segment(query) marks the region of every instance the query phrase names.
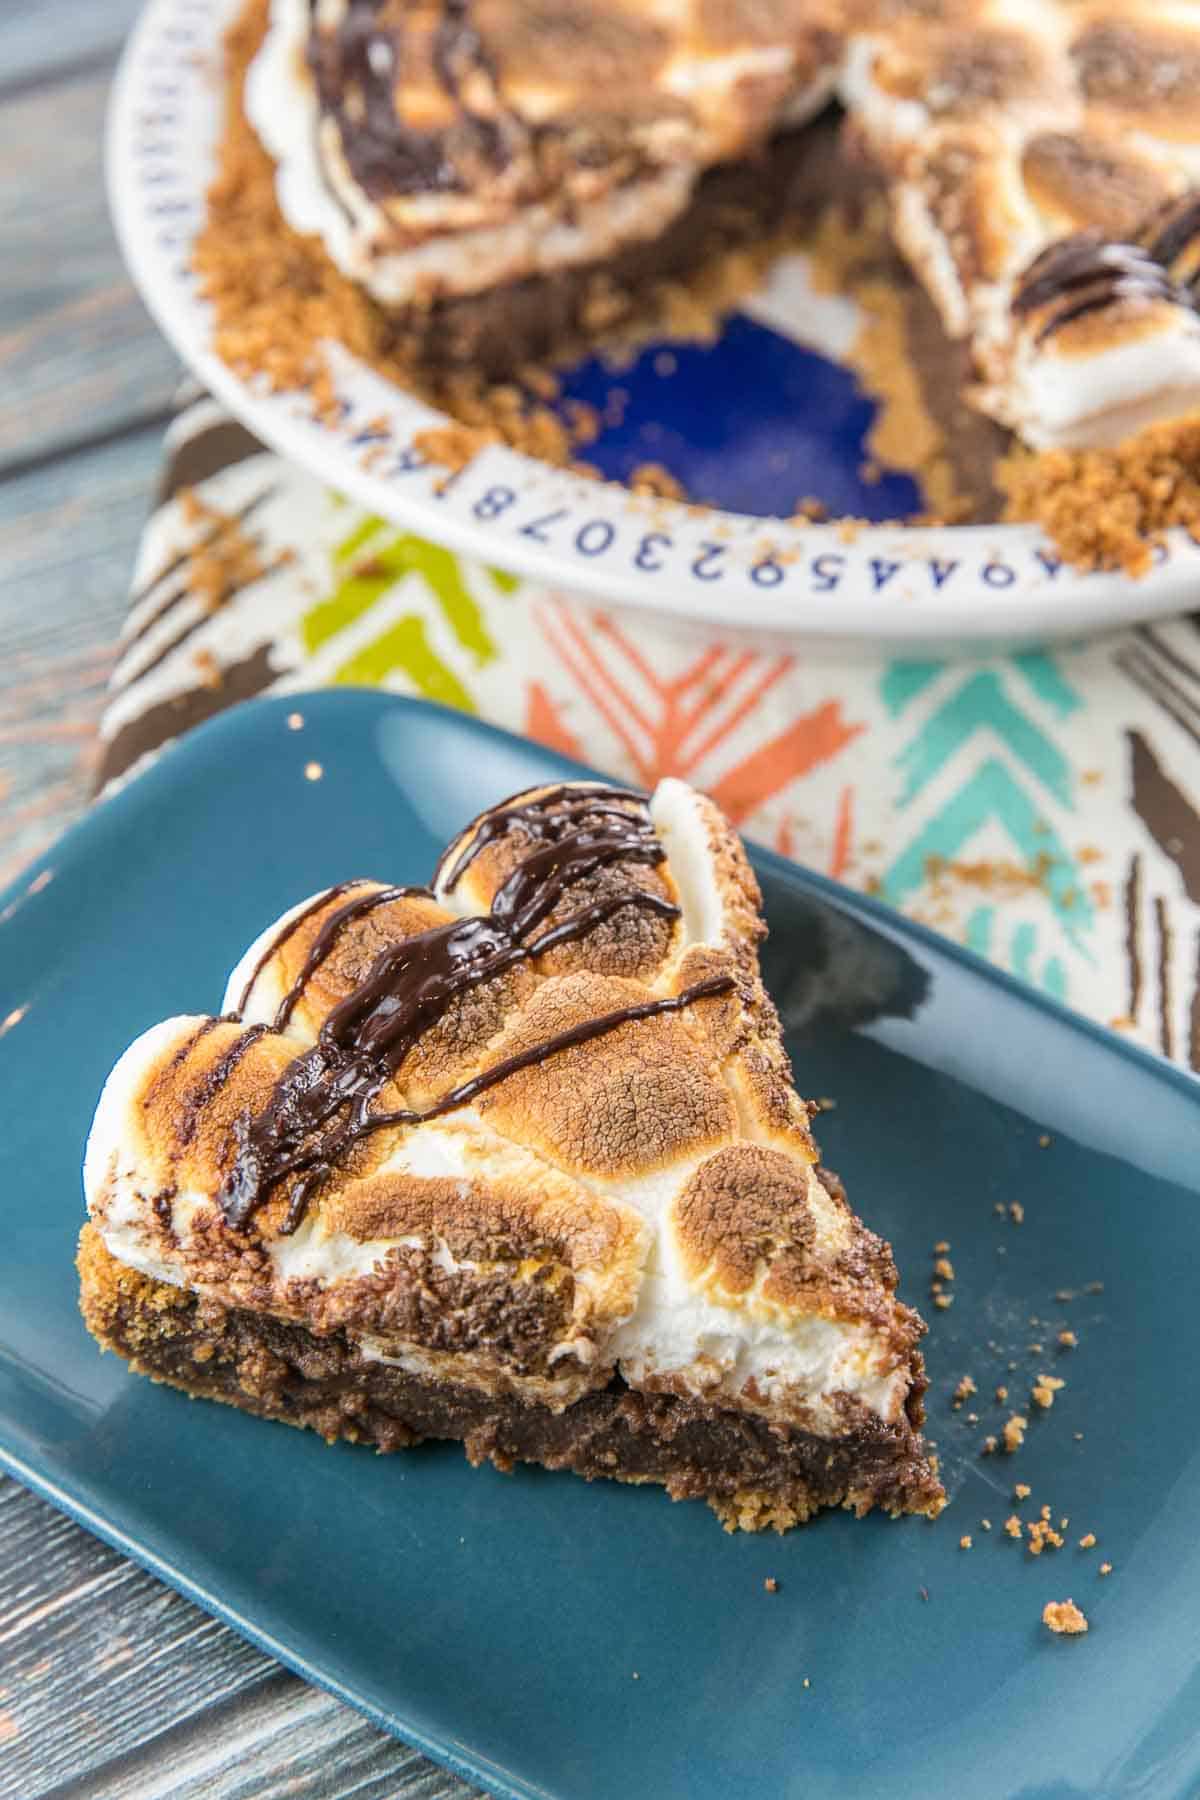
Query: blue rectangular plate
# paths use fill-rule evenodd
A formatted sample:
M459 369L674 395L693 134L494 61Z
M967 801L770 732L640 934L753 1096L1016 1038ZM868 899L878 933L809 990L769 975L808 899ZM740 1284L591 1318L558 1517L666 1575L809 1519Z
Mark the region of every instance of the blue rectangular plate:
M499 1795L766 1800L928 1796L1194 1796L1200 1789L1200 1533L1197 1528L1200 1217L1200 1088L926 932L769 854L756 856L772 932L764 972L783 1013L801 1091L837 1097L820 1137L867 1222L893 1240L911 1298L922 1302L934 1240L952 1241L955 1305L932 1318L930 1415L954 1504L937 1524L830 1516L785 1538L724 1535L703 1505L671 1505L660 1492L537 1472L471 1471L455 1446L383 1458L182 1398L100 1357L78 1319L72 1254L81 1217L80 1152L102 1076L129 1038L160 1016L215 1007L226 973L250 938L291 900L352 874L419 882L462 821L505 793L571 772L562 759L455 714L378 695L327 693L239 707L195 733L68 835L0 910L0 1219L0 1458L15 1475L314 1682ZM1070 1522L1067 1547L1035 1559L1001 1532L1017 1478ZM999 1381L1034 1418L1020 1454L980 1458L980 1439L1008 1416L991 1395ZM1039 1623L1044 1602L1070 1595L1092 1620L1088 1637L1055 1639ZM1030 1380L1049 1366L1068 1380L1050 1413L1027 1407ZM948 1398L964 1372L979 1382L976 1426ZM1081 1346L1055 1357L1055 1332L1069 1321ZM993 1210L1016 1199L1026 1208L1019 1230Z

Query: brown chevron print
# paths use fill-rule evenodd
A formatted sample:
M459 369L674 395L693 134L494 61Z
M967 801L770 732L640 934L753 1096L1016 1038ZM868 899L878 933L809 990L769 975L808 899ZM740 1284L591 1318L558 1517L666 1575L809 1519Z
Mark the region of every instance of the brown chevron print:
M1169 896L1161 892L1148 893L1145 859L1137 852L1131 857L1125 885L1126 946L1129 974L1129 1018L1141 1023L1143 1001L1157 1008L1157 1045L1168 1058L1176 1055L1174 1020L1178 981L1191 982L1187 1058L1191 1067L1200 1071L1200 938L1198 934L1190 972L1182 971L1182 958L1176 958ZM1130 753L1131 798L1134 808L1153 841L1176 868L1189 900L1200 904L1200 814L1164 769L1146 736L1133 729L1126 734ZM1148 994L1147 968L1153 971L1153 995Z

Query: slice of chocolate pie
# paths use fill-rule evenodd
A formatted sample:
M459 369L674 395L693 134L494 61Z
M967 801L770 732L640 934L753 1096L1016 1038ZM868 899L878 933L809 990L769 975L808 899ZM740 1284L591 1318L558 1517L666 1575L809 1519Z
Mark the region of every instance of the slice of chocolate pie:
M428 890L352 880L290 910L252 945L231 975L222 1016L173 1018L141 1035L112 1070L98 1107L84 1163L88 1211L79 1253L84 1318L96 1338L154 1379L267 1416L391 1450L429 1438L461 1439L472 1462L525 1462L665 1486L673 1497L704 1496L728 1526L788 1528L826 1505L937 1515L944 1496L922 1440L922 1321L897 1298L892 1252L854 1217L836 1178L822 1170L758 968L760 896L738 840L708 800L670 780L647 802L626 791L588 783L535 789L481 815L445 852Z

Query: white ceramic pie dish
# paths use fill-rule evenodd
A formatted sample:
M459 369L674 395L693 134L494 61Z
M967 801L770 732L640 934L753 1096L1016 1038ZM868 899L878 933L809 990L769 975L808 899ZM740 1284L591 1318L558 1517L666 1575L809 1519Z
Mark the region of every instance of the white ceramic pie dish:
M453 549L561 591L679 621L824 645L975 651L1094 633L1193 607L1200 592L1200 546L1176 532L1143 579L1063 567L1036 528L1025 526L791 525L779 519L634 496L617 483L583 479L501 446L484 450L452 481L414 447L414 438L443 417L338 348L330 351L342 413L336 424L317 421L304 394L272 393L237 376L214 352L210 309L198 296L189 253L203 215L221 109L220 42L242 0L150 0L130 40L113 92L108 139L109 190L117 230L134 279L161 328L205 385L271 448L307 467L353 501ZM836 352L844 327L835 303L805 304L803 328L786 318L775 297L737 317L763 351L762 381L804 382L806 368L837 380ZM778 417L755 417L755 386L738 391L740 342L704 370L735 421L737 440L768 456ZM825 385L806 411L803 451L810 464L846 462L855 401L848 377L845 406L830 413ZM720 443L707 446L708 467L721 466ZM810 491L797 464L796 489Z

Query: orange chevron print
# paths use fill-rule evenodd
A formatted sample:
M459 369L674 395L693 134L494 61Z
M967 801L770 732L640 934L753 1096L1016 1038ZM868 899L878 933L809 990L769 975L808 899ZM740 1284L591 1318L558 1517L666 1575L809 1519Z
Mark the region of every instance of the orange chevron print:
M752 718L762 701L795 667L795 658L710 645L668 678L654 669L623 630L604 612L587 614L570 601L536 608L536 624L554 660L580 696L610 730L637 781L649 788L667 774L691 779L707 789L736 824L793 781L832 759L865 728L843 720L840 703L832 699L794 720L778 734L730 763L724 759L736 751L739 728ZM573 735L542 684L532 683L527 704L527 731L556 748L565 750Z
M579 761L587 760L582 746L566 724L554 702L540 682L532 680L529 685L524 726L525 734L566 756Z
M832 854L829 871L832 878L842 880L849 862L854 822L854 789L848 786L843 789L840 799Z

